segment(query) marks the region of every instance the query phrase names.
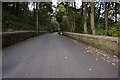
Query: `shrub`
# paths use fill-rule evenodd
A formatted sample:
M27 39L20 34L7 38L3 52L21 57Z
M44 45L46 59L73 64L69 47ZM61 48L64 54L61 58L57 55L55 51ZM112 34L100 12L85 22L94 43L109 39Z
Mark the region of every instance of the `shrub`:
M119 37L120 37L119 32L120 34L119 30L118 23L115 24L111 26L109 26L107 33L108 36Z

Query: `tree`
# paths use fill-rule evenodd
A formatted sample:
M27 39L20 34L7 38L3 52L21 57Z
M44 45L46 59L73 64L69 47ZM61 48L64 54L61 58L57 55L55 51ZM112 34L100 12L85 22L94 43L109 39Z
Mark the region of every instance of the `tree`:
M75 17L76 15L75 11L76 13L76 4L77 3L73 2L73 11L74 9L73 14L73 28L72 32L75 32L76 25L75 21L76 21Z
M91 27L92 33L94 36L96 32L95 28L94 19L94 2L91 2Z
M39 28L38 30L39 25L38 20L39 8L39 2L36 2L36 24L37 30L37 34L38 36L38 32Z
M84 5L83 10L83 15L84 19L83 23L84 29L84 33L88 33L87 28L87 21L86 8L86 2L84 2L83 5Z
M108 4L109 3L105 2L105 17L104 15L105 19L105 29L107 33L108 27Z
M67 13L68 9L66 9L64 3L61 3L57 5L56 12L56 19L57 21L60 25L60 30L63 31L67 31L68 30L67 27L68 27L66 21L68 17L67 14L70 15ZM68 20L69 20L69 19L68 18Z
M52 15L53 15L52 2L40 2L39 5L39 16L38 14L39 18L38 16L39 20L39 29L43 29L41 30L46 29L48 30L51 22Z
M3 12L2 10L3 14L3 18L2 16L3 24L3 31L8 31L10 28L12 31L25 30L36 30L36 23L39 24L39 30L47 30L48 25L49 26L51 19L51 15L53 12L52 7L52 3L50 2L41 2L40 5L38 5L40 9L39 8L39 12L38 9L36 11L37 6L36 8L37 5L35 1L33 4L34 6L34 10L29 10L29 5L33 3L29 2L7 2L6 4L6 2L2 4ZM40 18L38 19L40 20L36 20L37 12L38 11L38 15L37 19ZM39 22L36 22L37 21Z

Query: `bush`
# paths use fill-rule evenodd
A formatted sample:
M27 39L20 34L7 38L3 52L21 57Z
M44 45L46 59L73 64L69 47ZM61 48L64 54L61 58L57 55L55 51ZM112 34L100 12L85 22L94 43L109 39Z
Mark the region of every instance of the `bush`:
M119 30L118 23L114 24L113 26L109 26L107 33L108 36L119 37L120 37L119 32L120 34Z
M120 34L119 30L120 30L118 26L118 23L115 24L111 25L113 26L109 26L108 30L104 30L99 24L96 28L96 34L99 35L103 35L116 37L120 37L120 35L118 34Z
M105 30L101 27L103 26L99 25L96 27L96 34L99 35L105 35Z
M99 35L105 35L105 31L106 30L100 29L98 30L97 30L96 34Z

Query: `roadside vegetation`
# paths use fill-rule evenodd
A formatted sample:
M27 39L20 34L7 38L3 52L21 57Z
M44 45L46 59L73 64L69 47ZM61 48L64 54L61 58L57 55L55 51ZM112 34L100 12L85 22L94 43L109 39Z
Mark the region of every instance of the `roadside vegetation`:
M48 2L50 3L43 3L45 2L39 3L39 11L38 8L38 3L35 2L31 4L32 3L24 2L15 2L9 3L11 2L5 2L2 7L3 9L3 18L2 16L3 23L3 27L2 27L4 32L15 31L19 31L23 30L21 31L30 30L37 30L37 20L36 18L38 13L38 29L41 31L48 30L51 25L51 21L52 15L51 15L53 11L52 7L52 3ZM30 3L33 8L33 10L30 10L29 7Z
M57 6L53 5L52 6L52 2L40 2L38 5L38 2L28 3L30 2L3 2L2 5L2 18L3 32L20 31L32 30L49 31L53 32L56 31L64 31L71 32L88 34L99 35L104 35L109 36L120 37L119 33L120 27L119 22L120 12L119 14L120 7L119 9L120 4L116 2L82 2L82 5L78 9L75 2L65 2L57 3ZM30 4L33 8L33 10L30 10ZM37 14L38 16L38 23L37 22ZM37 27L37 23L38 25L38 29Z
M95 3L91 2L83 2L81 7L78 10L76 7L76 3L74 2L65 2L67 3L62 3L58 4L56 12L57 12L56 15L57 20L59 23L61 28L59 28L63 31L75 32L80 33L91 34L96 35L94 34L98 35L102 35L113 36L118 37L118 36L120 37L119 33L120 27L119 23L120 21L117 20L119 20L118 18L118 14L120 17L119 9L120 11L119 5L120 7L120 4L116 2L93 2Z

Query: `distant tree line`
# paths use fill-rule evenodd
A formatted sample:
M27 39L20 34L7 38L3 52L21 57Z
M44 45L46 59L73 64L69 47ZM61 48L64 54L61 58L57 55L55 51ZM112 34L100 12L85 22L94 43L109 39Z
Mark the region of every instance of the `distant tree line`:
M64 31L80 33L98 35L105 35L118 37L120 32L120 29L118 15L120 18L120 4L116 2L82 2L82 4L80 8L78 9L76 5L76 2L64 2L58 3L58 5L53 7L52 2L32 2L34 3L28 2L3 2L2 5L2 13L3 31L7 31L7 32L11 31L30 30L39 30L56 31L61 30L59 31ZM32 5L33 9L33 10L28 9L30 8L30 4ZM56 10L53 10L54 9Z
M118 23L119 23L118 14L120 17L120 4L116 2L82 2L82 6L78 10L76 7L76 3L74 2L68 2L62 3L64 2L60 3L59 3L56 9L56 17L58 22L59 22L61 29L61 31L77 32L80 33L91 34L96 35L94 34L103 35L113 36L117 37L120 36L119 33L120 28L118 27L120 27Z
M3 12L2 10L3 18L2 16L3 28L2 26L4 32L5 31L13 31L28 30L37 30L37 22L36 24L37 20L37 13L38 15L38 29L41 30L48 30L49 26L50 26L51 22L52 15L51 15L53 12L52 6L52 2L42 2L38 4L38 2L32 2L34 3L26 2L3 2L2 4L2 8ZM33 10L28 9L31 8L32 8L33 6ZM30 3L32 7L29 7Z

